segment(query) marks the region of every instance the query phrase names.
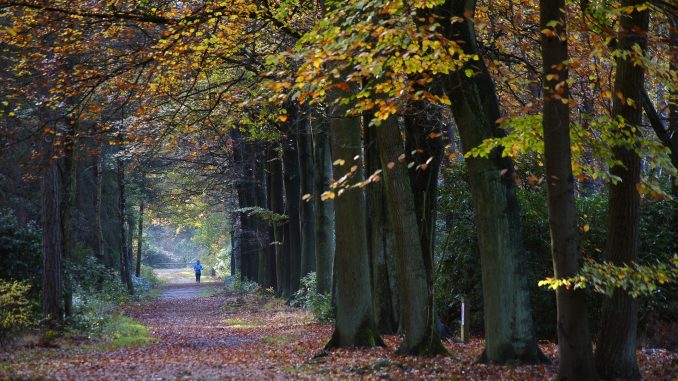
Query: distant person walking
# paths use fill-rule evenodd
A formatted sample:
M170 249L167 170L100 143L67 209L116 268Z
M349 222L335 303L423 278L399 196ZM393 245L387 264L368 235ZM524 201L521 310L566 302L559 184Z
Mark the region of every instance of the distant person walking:
M195 263L194 267L196 282L200 283L201 273L203 267L199 260L197 260L196 265Z

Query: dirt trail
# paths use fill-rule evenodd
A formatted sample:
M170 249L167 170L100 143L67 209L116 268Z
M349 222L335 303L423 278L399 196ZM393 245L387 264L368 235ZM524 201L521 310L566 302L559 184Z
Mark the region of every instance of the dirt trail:
M246 295L224 291L219 282L191 283L190 269L161 274L169 281L155 301L127 306L124 313L142 322L149 329L156 342L142 348L130 348L111 351L82 351L87 345L67 348L52 348L36 347L0 352L0 379L115 380L236 380L319 379L468 380L545 380L554 378L557 364L514 367L485 365L475 363L483 348L483 341L475 338L468 344L446 341L451 356L429 358L405 357L394 355L400 339L396 336L384 336L387 348L357 349L342 349L317 357L332 333L332 325L319 323L303 310L286 306L283 301L261 293ZM650 355L639 350L639 360L644 379L651 380L673 379L678 376L676 353L661 350ZM552 360L556 360L557 348L553 343L544 343L540 347Z
M230 315L237 316L242 305L242 299L238 294L226 293L208 296L221 288L221 283L212 281L200 283L186 282L183 277L179 281L173 280L162 288L160 296L155 301L127 306L125 314L140 321L149 329L156 342L143 348L124 349L83 353L36 348L15 356L6 353L4 360L11 362L11 371L6 375L7 368L0 368L0 378L21 379L146 380L159 380L284 379L290 377L267 361L254 361L254 357L263 355L268 330L250 329L258 327L245 321L243 317L228 319ZM253 361L246 361L248 357Z

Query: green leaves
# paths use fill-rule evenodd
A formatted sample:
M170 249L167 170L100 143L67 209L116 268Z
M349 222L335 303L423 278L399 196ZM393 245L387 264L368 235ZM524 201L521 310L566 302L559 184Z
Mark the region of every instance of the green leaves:
M621 289L629 293L633 297L648 296L655 292L659 287L665 284L678 284L678 255L674 255L672 259L667 263L658 262L653 264L645 265L636 264L619 266L606 262L587 261L576 276L568 278L547 278L538 282L539 286L555 290L560 287L579 289L591 287L595 292L611 296L616 289Z

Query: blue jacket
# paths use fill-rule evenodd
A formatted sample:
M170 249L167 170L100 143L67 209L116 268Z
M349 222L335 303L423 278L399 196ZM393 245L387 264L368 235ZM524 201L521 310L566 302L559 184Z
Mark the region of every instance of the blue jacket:
M203 268L202 264L196 263L194 266L195 273L196 272L200 272Z

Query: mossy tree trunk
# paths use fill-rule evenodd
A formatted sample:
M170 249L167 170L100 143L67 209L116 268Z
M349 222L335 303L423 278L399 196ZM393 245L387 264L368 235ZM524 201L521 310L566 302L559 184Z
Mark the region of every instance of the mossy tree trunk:
M412 355L434 355L447 353L439 338L435 326L435 315L433 303L433 289L430 274L427 270L426 260L419 234L415 202L406 163L400 163L399 158L405 152L397 122L393 117L374 128L384 175L387 205L395 238L395 252L397 257L401 310L401 333L405 336L399 348L398 353Z
M532 318L526 268L527 260L522 241L520 210L513 179L514 171L512 160L502 157L500 151L496 150L487 158L468 158L467 163L480 251L484 307L485 349L480 359L484 362L501 364L546 362L537 345ZM495 121L500 117L499 106L494 87L477 45L472 16L475 10L475 0L448 0L442 6L434 8L433 13L450 21L453 17L462 18L463 22L443 23L444 33L450 40L463 41L462 46L466 54L479 55L480 60L469 62L465 68L473 71L474 75L470 78L461 70L440 79L444 91L452 101L451 107L464 153L479 145L486 138L502 136L502 132Z
M360 119L356 117L346 117L344 108L334 107L330 114L330 132L332 153L335 160L344 160L344 164L335 166L335 178L342 179L346 175L346 180L339 186L344 190L335 200L336 242L335 270L336 278L336 319L334 332L331 339L326 345L327 349L338 347L371 347L383 344L373 320L366 231L365 193L362 188L350 186L364 180L363 169Z

